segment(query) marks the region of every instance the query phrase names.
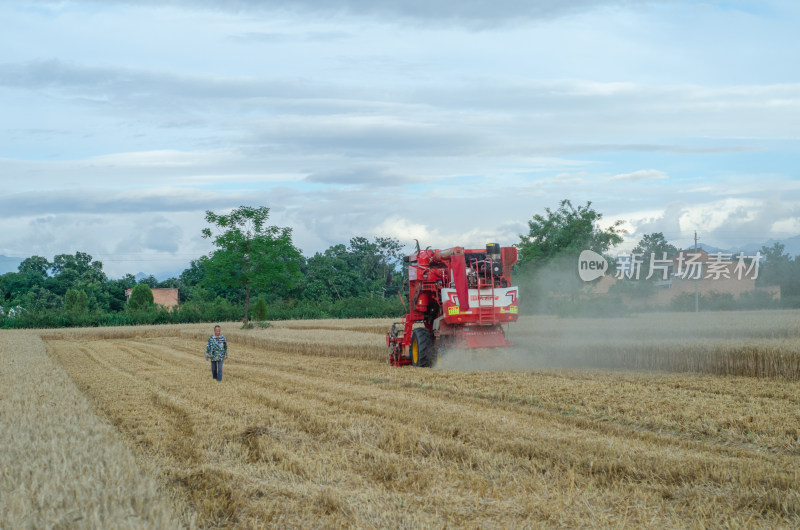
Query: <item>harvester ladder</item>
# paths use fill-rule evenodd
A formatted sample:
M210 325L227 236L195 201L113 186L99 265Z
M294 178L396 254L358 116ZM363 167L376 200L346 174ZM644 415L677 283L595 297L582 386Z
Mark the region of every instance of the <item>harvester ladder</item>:
M477 259L473 259L471 265L477 273L478 282L478 298L477 302L478 308L478 324L495 323L495 290L494 279L492 272L493 260L487 257L484 261L484 268L482 274L478 273L479 269ZM491 290L491 305L488 315L482 303L482 291L488 288Z

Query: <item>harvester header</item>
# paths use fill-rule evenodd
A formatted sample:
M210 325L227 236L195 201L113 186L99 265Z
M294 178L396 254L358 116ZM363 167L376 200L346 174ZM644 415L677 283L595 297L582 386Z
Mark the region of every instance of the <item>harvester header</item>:
M449 347L472 348L484 348L509 346L502 325L518 320L518 289L510 284L511 267L517 262L517 249L513 247L501 247L495 243L490 243L483 249L467 249L463 247L419 250L403 259L408 263L409 288L408 301L409 311L400 322L394 324L387 336L391 365L398 366L412 364L416 366L433 366L441 350Z

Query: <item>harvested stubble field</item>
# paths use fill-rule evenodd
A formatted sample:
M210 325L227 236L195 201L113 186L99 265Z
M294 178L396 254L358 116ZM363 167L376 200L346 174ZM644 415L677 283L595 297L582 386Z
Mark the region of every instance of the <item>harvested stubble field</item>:
M236 323L222 325L232 349L221 384L212 380L202 353L211 325L42 331L50 358L59 364L134 452L139 467L155 479L185 526L395 527L538 527L542 526L701 527L800 527L800 392L797 369L800 312L652 315L622 319L565 320L543 317L522 319L509 333L519 347L499 352L448 352L436 370L388 367L383 333L392 320L276 322L268 329L239 330ZM690 370L706 373L601 370L597 367Z

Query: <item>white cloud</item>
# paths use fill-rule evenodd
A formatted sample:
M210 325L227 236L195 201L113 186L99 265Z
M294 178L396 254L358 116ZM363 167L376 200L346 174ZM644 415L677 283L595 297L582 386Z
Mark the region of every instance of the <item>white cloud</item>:
M626 237L626 246L631 247L645 234L660 232L670 241L680 247L691 246L695 231L702 242L723 248L732 248L798 234L800 221L800 197L786 198L769 197L757 198L743 198L735 195L719 200L716 195L706 194L697 197L693 202L680 201L670 202L666 207L620 213L603 220L622 218L629 233Z
M423 249L433 242L442 239L437 230L429 227L422 223L413 222L401 217L392 217L384 220L374 228L376 234L385 234L386 236L396 238L403 241L409 242L414 240L418 240Z
M144 168L195 167L216 164L228 158L230 154L226 157L224 153L206 152L185 152L174 150L152 151L119 153L91 157L87 159L86 165L99 165L109 167L125 166L129 167Z
M205 209L225 210L244 204L272 207L271 223L293 227L296 243L309 255L357 235L387 235L437 246L514 243L530 217L568 197L575 205L589 201L610 221L623 218L633 238L658 230L681 246L695 230L723 245L767 239L796 226L800 201L799 166L800 85L789 68L797 46L798 11L787 4L672 2L611 1L470 3L347 0L325 5L311 0L262 2L175 1L91 3L76 1L0 5L5 32L0 33L0 97L4 103L0 133L0 182L4 187L2 253L21 256L85 250L103 255L114 270L146 265L163 269L206 253L207 243L198 239ZM112 261L125 249L124 261Z
M668 175L663 171L651 169L644 170L640 170L629 173L620 174L604 179L608 182L635 182L655 180L667 179Z
M800 234L800 217L793 217L774 222L771 227L771 233L783 236L792 236Z

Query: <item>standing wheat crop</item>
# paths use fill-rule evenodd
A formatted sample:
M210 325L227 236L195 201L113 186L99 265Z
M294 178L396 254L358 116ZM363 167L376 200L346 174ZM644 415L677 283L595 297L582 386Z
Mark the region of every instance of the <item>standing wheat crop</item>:
M180 526L168 501L160 496L155 483L138 468L131 452L117 437L118 433L107 423L94 414L89 403L61 368L48 357L44 344L36 333L4 331L0 335L0 389L0 516L0 528L164 528Z

